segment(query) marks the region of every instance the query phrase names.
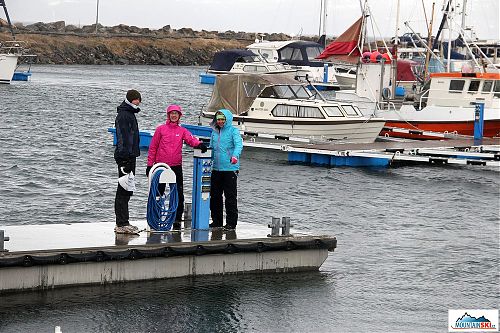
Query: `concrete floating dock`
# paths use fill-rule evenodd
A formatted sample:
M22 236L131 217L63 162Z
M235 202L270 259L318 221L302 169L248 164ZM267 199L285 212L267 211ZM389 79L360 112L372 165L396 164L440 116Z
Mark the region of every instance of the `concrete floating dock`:
M454 138L453 134L443 134L443 140L424 141L403 139L370 143L314 142L304 138L286 138L263 134L241 132L244 146L260 149L283 151L287 153L289 163L335 167L339 166L362 167L385 167L418 164L441 165L462 165L485 166L500 168L500 138L485 138L478 140L461 136ZM195 135L204 138L210 137L210 127L182 124ZM148 147L152 136L151 132L143 131L141 135L141 147ZM114 137L113 141L116 145L116 134L114 128L109 128L108 132L112 133ZM449 140L444 137L451 137Z
M446 164L487 166L500 167L500 139L484 139L480 142L470 139L466 139L439 141L412 141L378 142L367 144L338 144L334 143L316 144L297 144L287 145L282 149L288 152L288 162L296 163L329 166L391 166L413 164L423 164L446 165Z
M266 226L239 222L237 230L225 231L221 229L201 230L186 229L174 232L152 233L144 231L137 235L114 234L114 223L104 223L87 223L9 226L0 227L10 239L3 244L6 251L0 253L0 293L33 290L42 290L65 286L91 284L103 284L132 281L203 275L238 274L256 272L280 272L317 270L336 247L336 238L331 236L315 236L293 232L292 236L268 237L269 230ZM132 222L142 229L146 229L146 221Z

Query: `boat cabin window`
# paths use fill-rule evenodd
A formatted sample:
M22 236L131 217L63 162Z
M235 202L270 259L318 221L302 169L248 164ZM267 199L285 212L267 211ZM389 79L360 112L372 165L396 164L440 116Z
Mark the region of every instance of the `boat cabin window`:
M247 65L246 64L243 68L243 71L246 72L251 72L256 73L267 72L268 70L265 66Z
M471 81L469 85L468 92L477 92L479 89L480 81L478 80L471 80Z
M273 87L266 87L262 92L259 97L268 98L277 98L278 96L278 94L274 91Z
M462 92L463 89L465 84L465 80L452 80L450 81L449 92Z
M304 86L300 85L291 85L293 86L285 85L277 85L273 87L277 93L279 98L294 99L307 99L311 96Z
M493 81L489 80L485 81L484 81L483 85L482 90L483 93L490 93L492 89L493 85Z
M342 107L345 111L348 116L359 116L359 115L355 107L351 105L346 104L345 106L343 103Z
M315 60L322 52L321 48L319 46L316 46L312 47L307 47L306 50L307 56L309 61L310 60Z
M268 61L276 60L277 59L273 59L273 51L268 49L261 49L257 51L262 57L263 58Z
M324 119L324 116L318 108L314 107L306 107L294 105L277 105L272 111L273 116L278 117L283 117L306 118L319 118Z
M281 50L280 49L280 54L281 58L283 61L292 60L303 60L302 53L301 55L301 50L299 49L288 47L286 47Z
M264 89L265 87L264 85L250 82L243 82L243 86L246 96L246 97L255 98L259 96Z
M500 80L496 80L495 82L494 91L494 97L499 98L500 98Z
M344 116L339 106L329 106L327 107L323 107L323 108L329 117L344 117Z
M311 95L310 91L305 88L306 87L299 85L295 85L297 86L290 86L290 87L298 99L307 99L311 97Z
M277 70L276 66L272 65L269 65L268 68L270 71L276 71Z

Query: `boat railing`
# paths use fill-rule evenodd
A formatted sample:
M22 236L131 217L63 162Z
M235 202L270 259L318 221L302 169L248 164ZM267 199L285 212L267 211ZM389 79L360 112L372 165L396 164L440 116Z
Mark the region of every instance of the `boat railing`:
M0 42L0 53L4 54L8 54L19 55L17 56L23 55L23 53L26 47L26 42L20 41L7 41L3 42Z

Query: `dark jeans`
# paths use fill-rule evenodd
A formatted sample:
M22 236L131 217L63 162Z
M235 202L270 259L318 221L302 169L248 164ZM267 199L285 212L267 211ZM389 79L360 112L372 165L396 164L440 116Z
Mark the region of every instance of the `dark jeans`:
M223 224L223 194L225 199L226 219L226 225L236 227L238 218L237 197L237 173L233 171L217 171L213 170L211 175L210 206L212 222L215 227L221 227Z
M130 198L134 193L131 191L127 191L118 184L115 199L114 207L116 219L116 226L124 226L129 224L129 210L128 205ZM134 158L131 168L135 176L136 174L136 160ZM119 178L125 175L120 169L118 165L118 178Z

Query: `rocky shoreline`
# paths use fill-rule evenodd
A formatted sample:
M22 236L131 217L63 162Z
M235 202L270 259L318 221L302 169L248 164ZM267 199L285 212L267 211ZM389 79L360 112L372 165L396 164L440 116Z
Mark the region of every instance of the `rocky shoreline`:
M189 28L173 29L168 25L156 30L124 25L109 27L91 25L80 27L72 25L66 25L64 21L49 23L40 22L29 25L15 24L14 29L16 40L25 41L29 48L28 53L37 55L33 63L42 64L57 64L140 65L209 65L214 53L223 49L244 48L255 41L256 36L268 40L289 40L290 36L283 34L262 34L227 31L223 32L211 31L195 31ZM9 30L5 23L0 22L0 41L13 40Z

